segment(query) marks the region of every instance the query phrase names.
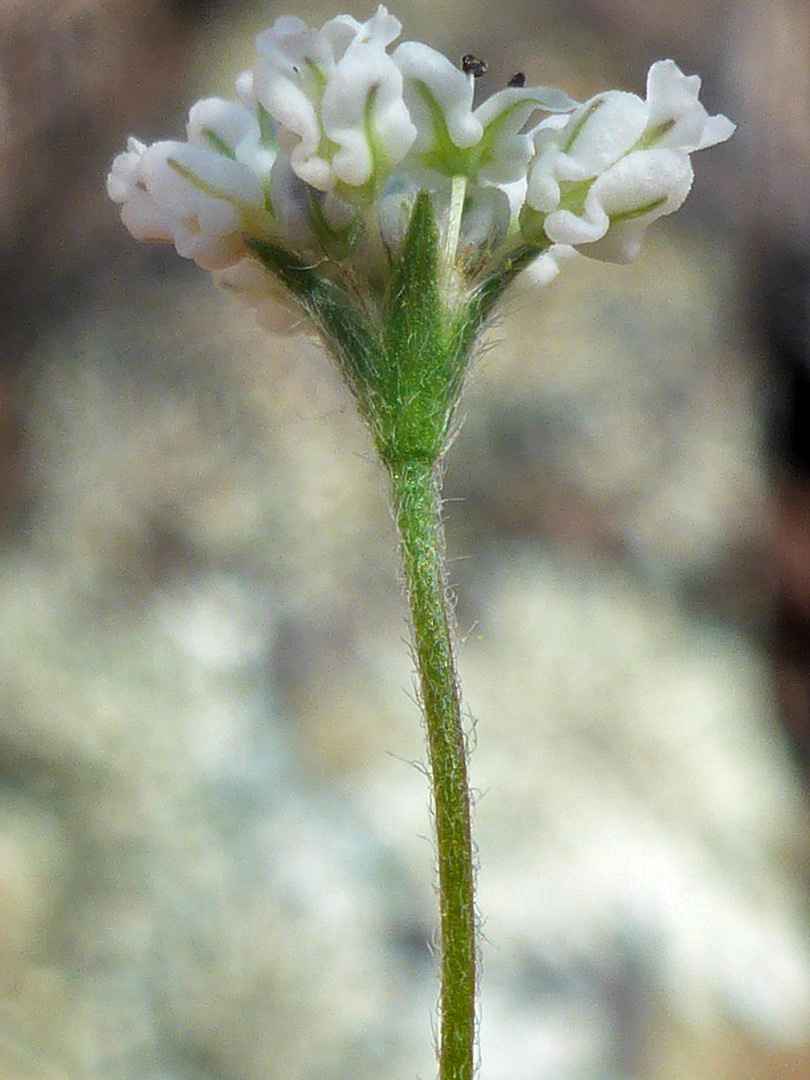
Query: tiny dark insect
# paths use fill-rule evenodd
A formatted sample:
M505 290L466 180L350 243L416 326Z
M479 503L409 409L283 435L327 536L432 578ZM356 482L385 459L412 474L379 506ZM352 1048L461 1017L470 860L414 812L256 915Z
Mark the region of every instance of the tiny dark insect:
M471 54L465 54L461 59L461 69L466 74L472 74L474 78L478 78L486 73L488 66L485 61Z
M526 85L526 75L522 72L516 72L510 79L508 83L508 87L514 87L521 88Z

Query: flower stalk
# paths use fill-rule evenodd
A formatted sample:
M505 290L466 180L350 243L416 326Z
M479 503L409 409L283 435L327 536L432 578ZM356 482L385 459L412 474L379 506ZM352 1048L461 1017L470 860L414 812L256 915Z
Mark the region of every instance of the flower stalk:
M440 505L440 465L418 459L389 469L394 506L412 621L414 655L419 677L420 697L427 733L437 849L441 945L441 970L439 1072L440 1080L471 1080L474 1070L477 962L473 851L472 847L466 739L462 723L460 693L452 647L452 617L449 607L444 561L444 537Z

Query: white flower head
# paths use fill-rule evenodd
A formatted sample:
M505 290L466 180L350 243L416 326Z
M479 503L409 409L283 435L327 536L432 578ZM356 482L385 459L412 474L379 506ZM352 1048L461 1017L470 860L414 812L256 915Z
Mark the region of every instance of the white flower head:
M563 121L553 116L542 122L534 132L535 157L529 169L526 202L521 221L527 234L536 239L541 233L557 245L586 246L584 253L611 261L625 261L637 255L644 230L654 220L679 208L689 192L693 176L689 154L729 138L735 127L725 116L710 116L698 99L700 80L697 76L686 77L672 60L653 63L648 76L646 102L633 94L611 91L592 98Z
M632 93L608 90L580 106L560 90L526 85L522 75L476 104L476 79L487 66L472 56L456 64L424 42L395 43L402 26L382 5L364 23L342 14L315 30L296 16L283 16L256 39L257 62L236 79L236 102L213 97L198 101L189 112L185 142L164 141L148 146L134 138L114 161L106 184L127 228L136 239L173 242L179 253L214 271L240 267L223 280L255 301L273 279L281 291L312 288L310 300L293 308L311 313L334 288L358 299L363 312L378 311L405 251L418 206L429 206L435 238L436 271L448 308L465 303L485 278L509 280L527 266L531 277L549 281L576 252L620 262L636 255L648 224L680 207L692 184L691 153L727 139L735 126L723 116L710 116L699 100L700 79L684 75L670 59L651 65L645 100ZM321 294L310 279L327 282ZM251 273L250 259L262 270Z
M348 16L338 16L316 32L296 17L283 17L257 38L258 61L253 75L252 90L257 100L277 122L280 146L289 154L293 170L304 181L319 191L329 191L339 184L344 195L361 192L363 197L374 196L383 188L392 168L404 158L417 134L402 97L402 75L386 50L399 33L402 26L382 5L364 25Z

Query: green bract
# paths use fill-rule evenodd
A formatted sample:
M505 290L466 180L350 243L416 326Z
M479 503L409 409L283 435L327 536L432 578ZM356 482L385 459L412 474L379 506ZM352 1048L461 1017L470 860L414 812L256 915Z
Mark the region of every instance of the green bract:
M481 328L512 278L543 249L525 245L479 281L461 298L449 304L440 289L440 236L430 196L423 191L416 199L407 232L383 294L369 297L353 291L351 277L328 277L285 250L267 242L250 241L251 248L264 265L287 288L314 323L335 358L372 431L378 451L385 463L396 464L411 460L436 461L446 444L470 357Z

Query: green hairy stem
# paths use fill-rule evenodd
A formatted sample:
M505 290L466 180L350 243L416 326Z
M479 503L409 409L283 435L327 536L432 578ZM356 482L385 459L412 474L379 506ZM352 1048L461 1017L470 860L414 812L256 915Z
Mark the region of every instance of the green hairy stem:
M459 687L453 656L451 619L444 566L444 533L440 509L439 467L431 462L419 460L389 467L407 591L410 604L415 656L427 733L437 841L441 938L441 1011L439 1056L440 1080L471 1080L474 1071L477 956L473 858L471 833L466 741L462 724Z

